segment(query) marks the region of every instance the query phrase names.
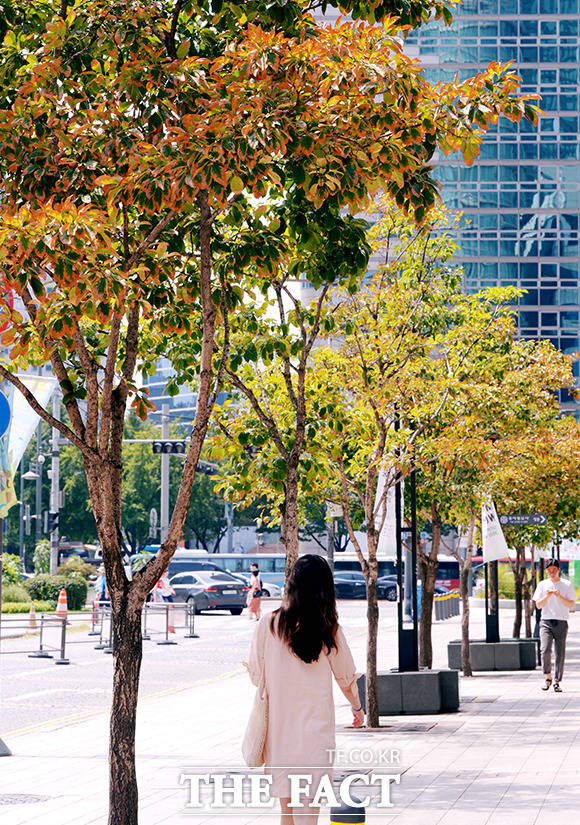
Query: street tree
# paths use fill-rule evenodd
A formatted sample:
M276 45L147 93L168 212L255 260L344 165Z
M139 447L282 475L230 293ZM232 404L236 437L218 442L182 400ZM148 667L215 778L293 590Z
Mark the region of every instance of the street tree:
M224 369L234 366L229 355L229 318L243 302L246 278L269 283L292 254L293 237L306 247L323 218L340 226L343 206L359 207L381 185L420 222L437 195L429 162L437 145L448 152L461 148L469 162L478 151L482 130L502 112L513 119L537 117L527 98L517 98L517 76L496 63L472 80L432 88L400 47L401 26L416 25L433 13L450 20L449 5L433 0L340 3L343 10L374 21L391 12L382 25L317 26L309 15L307 2L205 2L158 0L15 0L4 5L0 27L0 166L3 186L0 208L1 345L9 351L0 373L20 390L35 411L80 450L103 556L112 604L115 645L110 748L110 825L135 825L138 807L134 739L141 654L140 617L144 599L172 556L183 527L199 458ZM144 418L152 405L136 376L151 372L159 354L167 354L179 375L197 384L197 404L188 451L167 537L155 558L128 580L121 559L122 428L129 406ZM49 361L60 385L67 419L53 416L18 379L19 370ZM180 359L175 343L181 336L190 340L195 358Z

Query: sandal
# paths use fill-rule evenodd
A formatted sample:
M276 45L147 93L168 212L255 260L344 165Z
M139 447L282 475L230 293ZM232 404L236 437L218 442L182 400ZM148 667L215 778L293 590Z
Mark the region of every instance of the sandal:
M549 690L552 684L552 678L547 676L544 686L542 686L542 690L546 691Z
M562 692L562 689L557 681L554 684L554 691L557 692Z

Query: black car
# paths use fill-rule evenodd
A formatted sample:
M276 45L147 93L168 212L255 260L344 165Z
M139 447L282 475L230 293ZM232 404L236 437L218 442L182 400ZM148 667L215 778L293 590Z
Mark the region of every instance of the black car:
M222 570L215 571L204 569L179 573L170 579L171 584L175 591L174 601L183 602L194 606L196 615L202 611L219 609L228 610L233 615L240 615L246 604L247 595L249 588L237 577Z
M350 571L339 571L334 574L335 589L337 598L354 599L358 598L362 599L366 599L366 584L362 573Z

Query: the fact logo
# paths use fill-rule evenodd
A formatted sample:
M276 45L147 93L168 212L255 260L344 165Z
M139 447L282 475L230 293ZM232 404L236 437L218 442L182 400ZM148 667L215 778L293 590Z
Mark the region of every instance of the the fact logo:
M400 783L400 775L376 772L365 773L353 772L344 777L338 785L334 785L331 775L325 773L314 785L312 774L304 773L288 774L290 785L290 807L294 809L346 806L354 807L369 807L371 798L370 788L378 792L378 800L373 793L373 808L394 808L391 798L391 785ZM250 809L272 809L277 801L269 793L274 778L268 774L223 771L210 773L182 772L179 779L180 784L188 786L188 798L185 809L225 810ZM363 798L359 798L361 785L370 792ZM353 785L357 785L357 798L353 799Z

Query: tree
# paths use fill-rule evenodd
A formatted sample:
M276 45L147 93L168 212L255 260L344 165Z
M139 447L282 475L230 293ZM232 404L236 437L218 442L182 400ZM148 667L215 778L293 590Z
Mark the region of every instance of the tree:
M110 825L133 825L138 821L134 738L141 651L140 619L144 599L172 556L183 527L196 470L224 369L237 370L228 353L230 316L242 302L246 277L265 285L292 258L298 238L300 262L322 219L340 227L342 207L358 208L382 185L421 222L436 195L429 162L438 143L446 152L461 147L469 160L478 150L482 129L502 111L512 118L537 116L525 98L516 98L517 76L497 64L471 81L431 89L415 63L403 55L398 35L402 25L416 25L433 12L450 20L449 8L438 0L340 3L343 10L374 20L394 11L381 27L345 24L319 28L308 14L308 3L255 0L243 6L220 2L125 0L13 0L2 13L0 60L0 166L3 186L0 207L0 324L6 324L0 341L10 352L0 374L16 386L39 415L80 450L103 556L113 611L115 664L110 739ZM136 373L150 373L159 354L168 355L182 379L197 384L197 404L188 451L166 539L155 558L128 580L121 560L122 437L128 406L145 418L151 405ZM42 407L17 377L18 370L49 361L59 382L68 419L61 420ZM195 359L181 357L179 336L188 340ZM335 272L323 271L319 283L335 278Z
M533 549L544 548L557 537L575 539L580 528L580 500L578 496L580 477L580 427L573 418L567 416L548 422L547 426L537 428L519 438L499 444L500 455L494 481L494 497L504 512L541 512L547 515L547 525L506 529L507 542L516 550L516 558L510 562L514 577L515 607L513 636L519 639L524 618L526 636L531 637L532 594L531 589L534 578ZM526 550L532 550L531 569L527 567Z

